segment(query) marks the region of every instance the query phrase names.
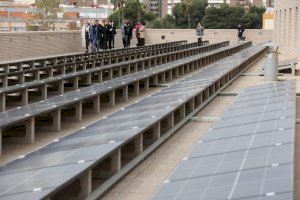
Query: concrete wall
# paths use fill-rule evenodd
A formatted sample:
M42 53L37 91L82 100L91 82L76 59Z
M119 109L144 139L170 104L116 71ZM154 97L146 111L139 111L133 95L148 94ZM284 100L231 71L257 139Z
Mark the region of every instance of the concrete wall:
M297 58L300 60L300 0L275 0L274 4L275 10L275 19L274 36L274 40L278 42L280 46L279 49L283 56L289 58Z
M162 41L161 39L161 35L165 35L166 37L166 41L187 40L190 42L194 42L198 40L197 39L194 29L153 29L149 30L148 28L147 33L146 43L157 43ZM204 40L208 40L211 42L216 42L228 40L232 43L237 43L237 30L231 29L206 29L204 32ZM270 40L272 40L272 34L273 34L272 30L271 30L250 29L245 31L245 35L247 40L251 41L255 44L263 43L264 42Z
M29 32L15 33L17 32L9 33L0 33L0 60L6 60L38 56L56 55L58 54L82 52L83 50L81 40L81 31L69 31L67 32ZM180 40L188 40L189 42L193 42L197 40L194 29L190 30L186 29L148 29L147 34L146 43L150 44ZM210 30L205 30L204 40L210 40L210 42L216 42L228 40L232 43L237 43L237 30L216 30L212 29ZM272 31L268 30L246 30L245 35L247 39L252 41L256 44L272 39ZM116 48L122 48L121 35L119 30L116 36ZM131 43L133 47L137 44L135 36ZM162 40L160 35L165 35L167 39Z
M82 51L81 44L81 36L79 32L19 32L21 33L13 32L6 33L0 33L0 46L1 44L0 53L0 60L5 60L22 58L26 57L41 56L59 54Z

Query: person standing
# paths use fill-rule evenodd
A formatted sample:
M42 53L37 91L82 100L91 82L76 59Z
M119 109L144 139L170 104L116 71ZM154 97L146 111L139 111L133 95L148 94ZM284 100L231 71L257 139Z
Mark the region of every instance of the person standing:
M98 35L97 42L98 50L104 49L103 48L103 34L104 28L102 24L100 23L98 23L97 26L97 35L98 33L97 37Z
M134 28L136 31L135 30L136 34L136 38L138 42L137 45L138 46L140 46L140 35L139 30L141 26L141 24L142 23L138 22L137 23L134 27Z
M116 28L113 21L110 21L110 25L112 30L112 38L111 42L112 44L112 48L115 48L115 42Z
M103 30L101 38L102 49L105 51L107 50L108 46L108 30L107 21L105 20L103 20Z
M89 33L89 38L92 45L92 52L96 52L97 50L97 29L96 22L92 22L94 23L90 26Z
M88 21L82 28L81 32L82 42L82 47L86 49L86 52L89 52L89 43L90 45L89 32L90 24Z
M238 27L238 36L239 40L237 41L241 41L245 40L245 36L244 38L243 34L245 30L241 24L239 24Z
M127 20L127 23L125 31L126 39L126 41L127 47L130 47L132 36L133 28L131 24L131 21Z
M141 25L139 29L139 37L138 42L139 46L145 46L146 30L146 26L144 25L146 25L144 21L143 22L142 20Z
M201 45L202 43L202 38L204 35L204 29L200 22L199 22L196 28L196 33L198 40L198 44Z
M126 48L126 42L125 29L126 21L125 19L122 23L122 24L120 28L121 33L121 37L123 45L123 48Z
M105 28L107 37L107 45L110 50L112 47L113 32L113 30L110 22L108 22L105 24Z

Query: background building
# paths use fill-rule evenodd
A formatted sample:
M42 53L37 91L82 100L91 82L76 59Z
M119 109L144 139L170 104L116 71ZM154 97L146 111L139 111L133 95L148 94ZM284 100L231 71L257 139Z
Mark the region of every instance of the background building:
M74 29L79 28L81 24L85 21L91 21L97 19L106 19L113 11L113 5L109 4L107 0L61 0L60 6L61 10L58 14L58 18L55 22L55 30L63 30ZM41 26L38 22L33 15L40 12L35 8L35 0L23 0L7 1L0 0L0 31L4 32L9 31L21 32L28 30L39 30Z
M300 61L300 0L275 0L274 8L275 10L275 20L274 35L274 39L279 45L279 50L283 56L290 58L298 58Z
M172 15L173 13L173 9L176 4L181 2L181 0L168 0L167 10L167 14Z
M224 3L224 0L208 0L208 5L211 6L218 7L222 4ZM225 2L225 3L230 4L230 0L225 0Z

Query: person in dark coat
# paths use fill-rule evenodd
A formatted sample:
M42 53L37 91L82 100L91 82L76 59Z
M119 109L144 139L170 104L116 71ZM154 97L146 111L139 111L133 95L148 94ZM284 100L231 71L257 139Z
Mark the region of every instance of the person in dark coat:
M125 32L127 47L130 47L130 45L132 37L133 28L131 24L131 21L127 20L127 25L125 27Z
M104 28L102 24L100 23L99 22L97 26L98 36L98 50L103 49L103 36Z
M102 23L103 29L103 30L101 38L101 42L102 50L106 51L108 47L108 29L109 27L107 25L107 21L105 20L103 20L103 25Z
M114 43L115 45L115 38L116 32L116 28L113 21L111 21L109 22L112 30L111 41L112 48L115 48Z
M110 22L106 22L105 27L107 38L107 45L110 50L112 47L113 33L113 29Z
M243 35L243 34L245 30L241 24L239 24L238 27L238 35L239 41L243 41L245 38Z

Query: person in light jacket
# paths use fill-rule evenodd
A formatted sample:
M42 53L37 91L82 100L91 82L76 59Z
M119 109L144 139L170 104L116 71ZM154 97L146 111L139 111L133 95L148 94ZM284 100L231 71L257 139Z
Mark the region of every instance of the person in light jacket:
M199 22L196 28L196 34L198 39L198 43L201 44L202 42L202 38L204 35L204 29L200 22Z
M138 32L139 32L138 44L140 44L137 46L145 46L146 30L146 26L144 25L146 25L144 21L143 22L142 20L141 25Z
M124 20L121 27L121 34L123 46L125 49L127 47L126 34L125 35L126 29L125 31L126 28L127 20Z
M89 46L90 42L89 35L90 24L88 21L82 28L81 33L82 43L82 47L86 49L86 52L90 51L89 50Z
M89 38L92 45L92 51L95 52L97 51L97 38L98 40L97 27L96 22L92 22L94 23L90 26L89 31Z

